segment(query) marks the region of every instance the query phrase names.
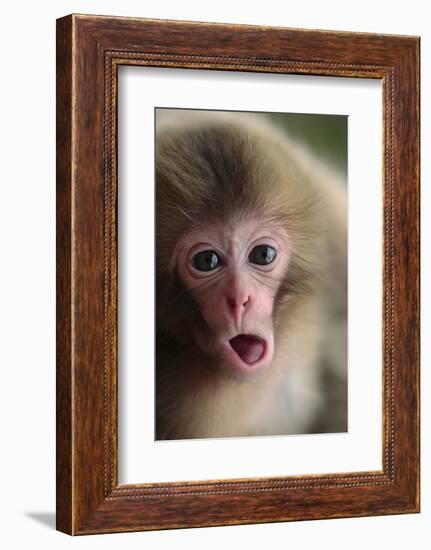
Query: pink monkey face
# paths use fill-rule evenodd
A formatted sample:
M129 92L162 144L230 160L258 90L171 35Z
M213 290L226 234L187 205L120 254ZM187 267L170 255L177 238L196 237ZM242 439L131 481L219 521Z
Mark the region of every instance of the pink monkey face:
M214 224L202 229L194 229L179 241L175 255L175 265L182 282L191 292L203 316L193 329L196 343L202 350L216 358L219 365L243 374L254 372L270 364L274 351L273 322L272 318L274 299L280 283L287 269L289 257L287 234L284 230L270 224L259 223L249 220L234 224Z

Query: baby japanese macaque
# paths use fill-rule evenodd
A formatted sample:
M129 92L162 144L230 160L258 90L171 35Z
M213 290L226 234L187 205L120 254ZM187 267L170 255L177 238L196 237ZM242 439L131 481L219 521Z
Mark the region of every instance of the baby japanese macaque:
M347 286L346 185L342 178L260 114L232 113L162 109L157 111L156 129L156 439L171 439L334 432L347 431Z

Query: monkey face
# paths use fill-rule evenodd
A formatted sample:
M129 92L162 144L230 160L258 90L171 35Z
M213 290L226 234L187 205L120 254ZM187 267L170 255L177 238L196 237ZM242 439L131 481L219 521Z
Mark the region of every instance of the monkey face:
M201 312L193 327L193 336L198 347L213 358L218 366L240 374L253 373L269 365L274 354L273 317L274 299L280 282L284 277L288 267L289 255L288 239L285 230L273 224L247 220L239 220L229 223L218 223L194 228L179 241L174 256L175 267L183 284L191 293Z

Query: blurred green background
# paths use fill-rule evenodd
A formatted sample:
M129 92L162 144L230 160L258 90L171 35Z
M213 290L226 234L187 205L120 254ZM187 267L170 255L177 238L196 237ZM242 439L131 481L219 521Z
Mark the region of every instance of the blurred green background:
M272 122L286 130L292 138L301 142L307 146L322 159L330 164L336 169L340 171L347 181L347 116L341 115L277 113L268 113L268 117Z

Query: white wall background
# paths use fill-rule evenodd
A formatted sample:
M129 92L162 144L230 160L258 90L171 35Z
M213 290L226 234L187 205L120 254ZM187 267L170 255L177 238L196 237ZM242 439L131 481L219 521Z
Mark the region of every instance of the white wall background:
M1 176L0 223L0 318L2 382L0 386L1 452L0 518L2 546L6 548L33 547L49 550L73 546L81 548L175 548L213 548L241 546L251 548L297 545L303 548L359 549L368 546L387 546L394 550L409 547L420 549L428 547L427 529L431 521L430 434L431 405L430 394L430 338L423 338L422 373L422 511L421 515L412 515L174 531L70 538L54 530L55 488L55 274L55 19L71 12L255 24L418 35L422 36L422 237L423 247L422 300L422 325L425 336L431 329L431 264L430 167L426 153L431 149L431 123L429 101L431 94L431 33L426 1L412 0L408 3L385 0L379 3L369 0L349 3L344 0L303 0L297 4L267 0L264 4L229 0L207 3L197 0L142 2L135 0L62 0L40 3L17 1L3 5L1 32L2 69L0 95Z

